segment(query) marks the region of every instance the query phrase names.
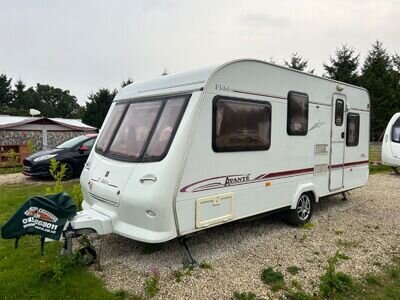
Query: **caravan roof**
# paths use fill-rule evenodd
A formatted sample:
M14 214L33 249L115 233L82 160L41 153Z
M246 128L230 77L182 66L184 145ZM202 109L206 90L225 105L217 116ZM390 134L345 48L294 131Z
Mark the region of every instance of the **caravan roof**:
M316 80L325 88L329 85L336 90L337 85L345 86L363 93L369 93L366 89L338 81L278 65L255 59L242 59L238 60L233 60L226 63L201 69L168 75L149 80L135 82L122 89L116 96L115 101L145 97L149 96L182 93L206 88L214 81L223 77L224 82L228 76L232 82L238 83L238 80L231 77L240 76L239 81L243 81L243 78L258 78L262 80L269 78L269 83L265 82L265 90L272 91L271 86L278 87L281 83L283 78L294 81L298 81L302 78L301 84L302 88L306 88L310 85L314 85ZM282 91L276 89L279 96L286 98L286 94L281 96ZM235 84L235 88L241 84ZM262 94L262 89L259 94Z

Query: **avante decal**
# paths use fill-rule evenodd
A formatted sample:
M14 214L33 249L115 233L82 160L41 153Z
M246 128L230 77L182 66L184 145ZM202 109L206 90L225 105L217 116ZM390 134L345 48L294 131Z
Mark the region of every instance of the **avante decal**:
M222 176L206 179L193 183L181 188L180 192L196 192L221 188L241 185L248 184L270 180L273 180L303 175L312 174L314 173L314 168L312 167L310 168L298 169L265 174L259 175L251 179L251 174L231 175ZM335 169L340 168L360 165L369 163L367 159L363 161L351 162L342 164L334 165L329 166L329 169Z

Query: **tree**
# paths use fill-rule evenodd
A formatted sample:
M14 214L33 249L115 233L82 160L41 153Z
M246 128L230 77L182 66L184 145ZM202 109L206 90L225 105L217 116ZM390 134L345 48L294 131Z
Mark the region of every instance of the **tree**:
M69 90L64 90L47 85L37 84L35 89L36 93L39 98L43 108L46 108L42 111L42 115L48 117L71 118L76 118L78 114L79 105L75 96L71 95Z
M372 46L364 63L360 80L361 85L369 91L371 103L371 140L378 140L385 128L392 115L400 109L399 101L397 95L399 87L398 76L393 68L392 59L380 41L376 41Z
M0 114L3 113L8 113L9 109L9 106L12 100L12 90L11 83L12 79L1 73L0 78Z
M296 52L292 54L289 61L284 60L284 65L290 68L298 70L303 71L307 68L308 64L308 60L305 59ZM314 73L314 69L307 71L310 73Z
M121 86L121 88L123 88L128 85L134 82L132 78L129 77L127 80L122 81Z
M323 67L327 73L327 77L336 80L352 84L358 84L358 73L360 54L355 55L355 49L346 45L342 45L342 47L336 49L335 53L335 57L330 56L329 60L330 64L324 64Z
M169 73L168 69L164 67L163 72L162 70L161 76L164 76L169 74Z
M392 60L395 67L398 73L400 73L400 54L395 53L397 54L393 55Z
M110 90L103 88L94 93L89 96L89 102L86 103L86 109L82 117L82 121L87 124L95 127L100 128L105 118L114 98L117 94L117 90L110 91Z

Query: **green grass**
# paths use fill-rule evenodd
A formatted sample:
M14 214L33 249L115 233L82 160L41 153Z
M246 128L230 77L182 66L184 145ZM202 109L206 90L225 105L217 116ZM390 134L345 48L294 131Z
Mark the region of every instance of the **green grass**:
M383 165L374 165L370 164L369 169L370 174L376 174L381 173L392 172L393 169L391 167Z
M22 171L22 166L18 166L14 167L0 167L0 174L6 174L17 173L21 173Z
M400 262L396 260L393 264L385 269L384 273L379 275L375 274L367 274L364 279L356 282L351 290L345 293L337 295L337 299L343 300L346 299L358 299L362 300L385 299L400 299Z
M27 236L21 238L18 249L14 249L14 240L6 240L0 239L0 299L115 299L123 299L127 297L121 297L121 293L111 293L105 289L101 280L93 275L84 267L76 267L71 269L63 276L61 281L57 282L42 275L51 271L56 263L60 247L60 243L54 242L45 244L45 255L40 257L40 241L38 236ZM13 186L0 186L0 224L3 224L18 208L29 196L36 194L45 194L45 189L47 185L17 185ZM71 190L72 186L77 182L64 183L67 192Z

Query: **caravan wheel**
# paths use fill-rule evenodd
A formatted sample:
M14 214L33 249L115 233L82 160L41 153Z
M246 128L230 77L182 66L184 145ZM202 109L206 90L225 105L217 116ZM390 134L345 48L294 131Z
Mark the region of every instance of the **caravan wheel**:
M312 194L313 193L304 193L299 197L296 208L289 211L286 215L286 221L291 225L297 226L302 225L306 223L311 219L314 208L314 198Z

